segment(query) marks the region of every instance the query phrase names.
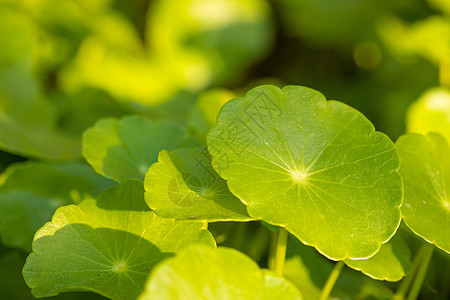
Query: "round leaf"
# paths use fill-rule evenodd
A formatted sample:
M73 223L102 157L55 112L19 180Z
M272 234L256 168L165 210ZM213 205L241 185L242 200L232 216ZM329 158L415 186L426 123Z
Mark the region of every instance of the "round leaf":
M148 170L149 166L157 160L158 153L162 150L171 150L185 146L196 146L197 142L191 137L187 133L180 125L166 121L153 121L147 118L139 116L130 116L120 120L114 119L102 119L84 133L83 138L83 154L86 159L98 173L120 182L132 178L143 179Z
M32 289L33 296L45 297L72 290L84 290L93 291L112 299L135 299L141 292L148 274L155 264L191 243L204 243L214 247L215 243L211 235L205 228L205 224L198 222L181 222L157 217L146 205L143 198L143 186L139 180L132 180L107 190L100 195L97 201L93 199L85 200L78 205L70 205L58 209L50 222L37 232L33 245L33 252L28 258L23 271L26 282Z
M450 146L443 136L437 133L430 133L426 136L415 134L401 136L396 143L401 160L401 165L400 172L404 180L405 190L405 201L402 207L402 213L404 222L413 232L446 252L450 253L450 200L448 195L450 195Z
M243 98L237 98L224 105L218 117L218 125L211 130L208 136L208 145L212 158L212 165L227 182L231 192L245 203L250 216L275 225L283 226L305 244L314 246L327 257L337 260L348 258L368 258L377 252L382 244L388 241L400 224L400 208L402 201L402 180L398 173L399 161L395 147L389 138L382 133L374 131L373 125L359 112L340 102L328 101L318 92L304 87L288 86L281 90L274 86L263 86L252 90Z
M214 170L211 165L210 155L206 149L200 147L195 149L181 149L168 152L163 150L159 155L159 161L151 166L145 178L145 198L148 205L157 214L162 217L183 220L190 219L194 220L221 221L246 221L251 220L246 211L245 205L229 191L226 183Z
M162 299L172 300L181 299L268 299L301 299L300 294L290 282L268 271L262 271L256 263L240 252L234 249L221 247L217 249L205 246L196 245L187 248L178 253L175 257L166 260L155 268L147 283L145 292L140 296L139 300Z
M363 273L375 279L391 281L398 281L408 274L411 268L411 253L407 245L402 238L396 235L387 243L381 246L380 251L370 258L363 260L354 260L346 259L345 262L348 266L354 269L359 270Z

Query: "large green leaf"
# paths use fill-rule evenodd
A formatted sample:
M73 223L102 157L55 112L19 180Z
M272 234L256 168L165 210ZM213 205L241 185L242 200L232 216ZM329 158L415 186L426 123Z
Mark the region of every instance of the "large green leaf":
M206 148L197 148L195 149L180 149L169 152L165 151L160 152L158 162L151 166L145 178L145 198L148 205L157 214L162 217L183 220L205 220L209 222L220 221L247 221L253 219L248 216L245 205L229 191L226 182L212 169L210 156Z
M162 150L172 150L181 147L197 146L197 142L180 126L174 123L167 121L153 121L147 118L139 116L130 116L120 120L114 119L102 119L84 133L83 138L83 155L98 173L120 182L132 178L143 179L148 170L149 166L157 160L158 153Z
M2 184L0 188L0 231L3 244L13 247L19 247L27 251L31 251L31 242L36 231L51 219L54 212L58 207L98 195L102 190L110 186L113 182L95 173L89 165L80 163L74 163L55 165L34 162L16 163L9 167L2 176Z
M404 179L405 191L405 201L402 207L402 214L404 222L413 232L446 252L450 253L450 200L448 195L450 195L450 147L447 140L438 133L429 133L427 136L412 134L401 136L396 143L401 160L401 165L400 172Z
M184 299L248 299L301 299L299 292L291 283L269 271L261 270L257 264L248 257L235 249L221 247L217 249L199 245L187 247L174 257L168 259L156 267L146 284L146 289L139 299L165 299L169 300Z
M399 235L395 235L389 242L381 246L380 251L370 258L363 260L354 260L346 259L344 262L350 267L354 269L359 270L365 274L375 279L391 281L398 281L408 274L411 268L411 253L408 246Z
M318 92L304 87L288 86L281 90L274 86L262 86L252 90L243 98L237 98L224 105L218 117L218 125L211 130L208 136L208 145L212 158L212 165L227 182L231 192L245 203L250 216L263 220L271 224L283 226L304 243L315 247L327 257L337 260L348 258L368 258L377 252L382 244L388 241L400 224L400 207L402 203L402 180L398 173L399 159L394 145L386 135L374 131L373 125L359 112L338 101L328 101Z
M210 233L205 228L207 224L198 222L181 222L157 217L146 205L143 196L143 183L135 179L104 191L97 199L86 199L78 205L70 205L57 210L51 222L38 231L33 242L33 252L28 258L23 271L26 282L32 289L33 295L37 297L51 296L63 292L74 290L89 290L113 299L134 299L141 292L150 270L161 260L171 255L190 243L204 243L214 247L215 243Z

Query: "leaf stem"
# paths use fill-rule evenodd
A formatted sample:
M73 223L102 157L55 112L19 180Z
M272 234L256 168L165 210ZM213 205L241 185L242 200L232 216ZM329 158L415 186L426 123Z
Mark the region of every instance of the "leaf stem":
M427 273L428 267L433 253L434 247L432 244L427 244L424 251L423 258L421 262L415 279L411 289L408 295L407 300L413 300L417 299L418 296Z
M323 289L320 297L319 300L326 300L328 299L335 284L339 276L344 265L344 261L340 261L335 264L335 265L327 280Z
M393 298L393 300L401 300L405 299L405 296L410 287L417 272L417 270L421 262L425 252L426 244L423 244L419 249L415 255L413 261L412 260L412 265L410 273L402 280Z
M274 272L281 276L283 275L283 272L286 254L287 242L288 237L288 233L286 229L281 227L277 234L276 243L274 254L274 257L273 264L272 268Z

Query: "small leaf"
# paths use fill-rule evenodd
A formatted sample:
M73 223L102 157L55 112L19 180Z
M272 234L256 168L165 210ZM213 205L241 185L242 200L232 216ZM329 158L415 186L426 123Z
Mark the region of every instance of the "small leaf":
M159 161L151 166L145 178L145 198L148 205L157 214L162 217L183 220L205 220L209 222L224 221L247 221L253 219L248 216L245 205L229 191L226 183L214 170L211 165L210 156L206 148L198 148L194 149L180 149L169 152L163 150L159 155Z
M52 215L58 207L80 201L89 197L96 196L107 187L111 186L113 182L95 173L88 164L74 163L55 165L29 161L29 162L13 164L3 173L3 183L0 187L0 230L3 244L13 247L19 247L27 251L31 251L31 242L36 231L51 219Z
M151 269L160 261L176 252L183 247L192 243L204 243L214 247L215 243L211 235L205 228L205 224L198 222L181 222L157 217L146 205L143 198L143 183L135 179L104 191L97 200L91 199L85 200L79 205L70 205L57 210L51 222L38 231L33 242L33 252L28 258L23 271L26 282L32 289L33 296L45 297L72 290L92 291L113 299L135 299L142 290L145 281Z
M222 247L217 249L199 245L187 247L174 257L166 260L157 266L147 281L145 292L140 296L139 300L162 299L172 300L181 299L268 299L301 299L299 292L291 283L269 271L261 270L257 264L248 257L235 249Z
M302 294L305 299L319 299L322 290L334 266L333 262L320 255L314 248L306 246L299 241L293 238L288 238L287 256L284 271L284 276L295 284ZM379 299L381 300L392 299L393 295L392 291L381 282L372 279L348 268L344 268L341 273L332 291L332 295L331 299Z
M396 143L401 160L401 165L400 172L403 177L405 188L405 199L402 209L402 214L404 222L414 233L450 254L450 159L450 146L444 137L437 133L430 133L425 136L416 134L410 134L402 136L398 139Z
M243 98L237 98L225 104L218 116L218 125L211 130L208 136L208 147L212 157L212 165L227 182L231 192L245 203L250 216L274 225L283 226L305 244L314 246L327 257L337 260L348 258L366 258L375 254L383 243L387 242L400 224L400 208L402 201L402 180L398 173L399 161L395 146L385 134L374 131L374 127L361 113L338 101L328 101L318 92L304 87L288 86L281 90L274 86L262 86L252 90Z
M174 123L167 121L153 121L147 118L139 116L130 116L120 120L114 119L102 119L84 133L83 138L83 154L86 159L98 173L115 180L119 182L132 178L143 179L148 170L149 166L157 160L158 153L162 150L171 150L182 147L198 146L198 144L182 127Z
M411 268L411 253L408 246L399 235L395 235L389 242L381 246L380 251L370 258L363 260L354 260L346 259L344 262L350 267L356 270L359 270L363 273L377 280L398 281L408 274Z

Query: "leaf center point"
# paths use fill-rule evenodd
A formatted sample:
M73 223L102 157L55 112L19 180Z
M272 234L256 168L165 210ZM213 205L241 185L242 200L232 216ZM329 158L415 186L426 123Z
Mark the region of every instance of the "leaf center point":
M122 261L115 263L112 268L112 271L116 273L126 273L128 268L126 262Z
M291 176L294 182L301 184L305 184L307 181L307 177L309 177L309 174L304 170L295 170L291 172Z

